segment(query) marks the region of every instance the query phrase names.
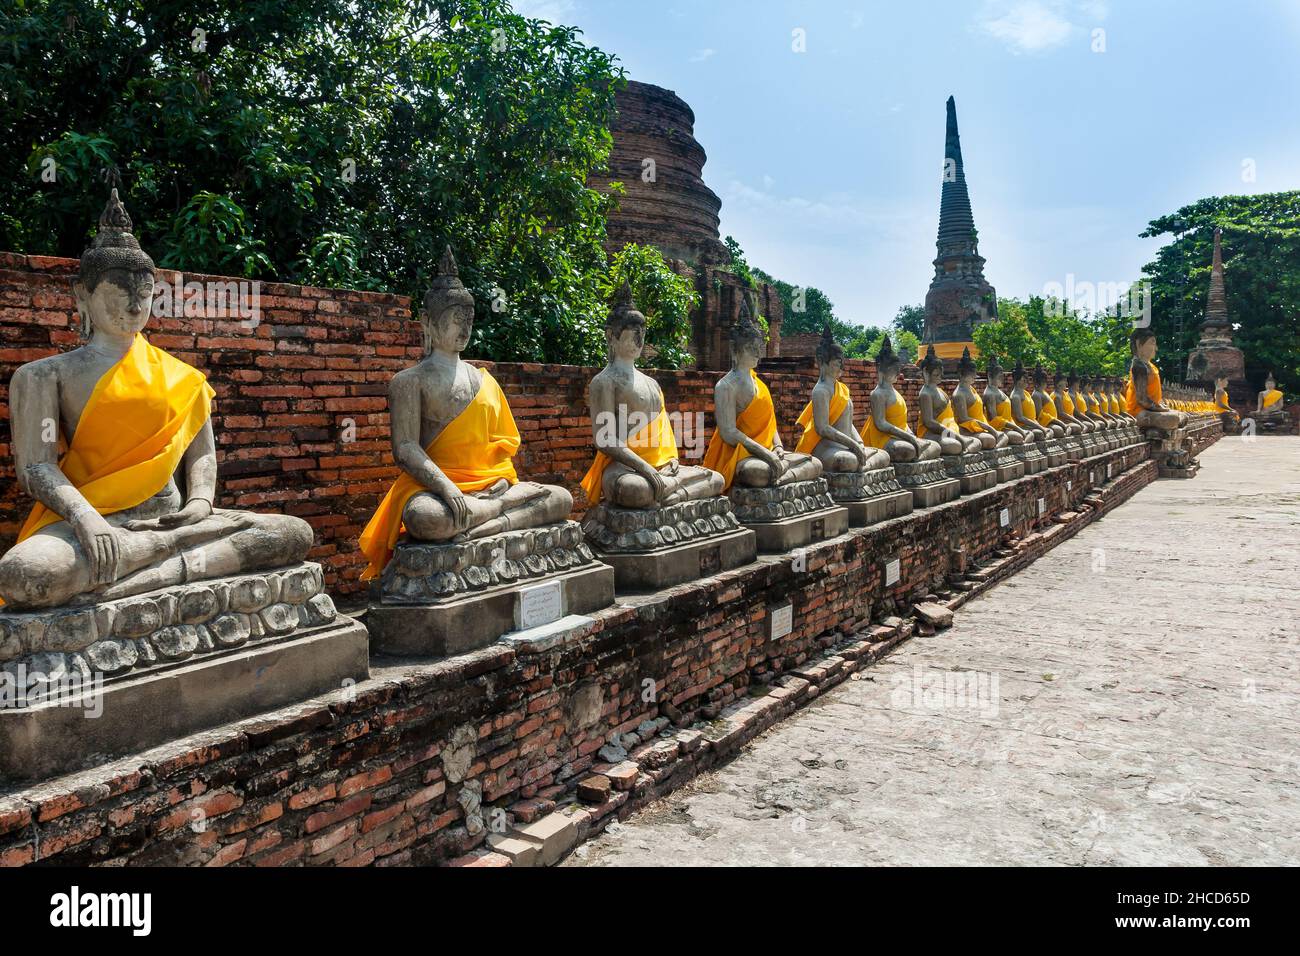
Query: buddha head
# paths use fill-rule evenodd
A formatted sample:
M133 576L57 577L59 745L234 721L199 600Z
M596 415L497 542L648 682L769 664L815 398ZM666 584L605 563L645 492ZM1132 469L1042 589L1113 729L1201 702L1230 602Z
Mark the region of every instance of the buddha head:
M902 357L893 350L889 336L885 335L874 359L877 370L877 378L879 383L892 385L901 373Z
M987 381L989 385L1000 389L1004 372L1001 366L997 355L990 353L986 362L986 371Z
M1043 368L1041 364L1035 366L1033 374L1033 381L1036 390L1040 391L1044 389L1047 383L1048 378L1048 374Z
M434 277L424 299L424 312L421 319L426 354L437 351L459 354L467 347L473 330L474 310L474 299L458 278L458 267L449 244L443 254Z
M933 346L929 346L925 356L919 367L922 372L924 381L927 386L938 386L942 381L944 369L942 361L935 355Z
M1055 389L1059 391L1064 389L1068 391L1068 374L1058 367L1053 376L1053 384Z
M743 370L753 370L766 352L766 337L762 329L754 319L746 297L742 296L740 311L737 321L730 330L730 342L733 366Z
M1023 390L1029 372L1024 368L1022 360L1018 358L1016 364L1012 370L1011 374L1013 390L1018 389ZM990 375L993 373L990 368Z
M1216 390L1221 389L1225 389L1226 391L1228 380L1228 376L1224 375L1216 375L1214 382Z
M1276 387L1276 381L1273 373L1271 371L1266 375L1265 386L1265 390L1270 391L1274 390Z
M1134 329L1130 336L1130 348L1132 355L1146 362L1150 362L1155 356L1157 349L1155 333L1148 327Z
M625 361L634 362L641 356L645 343L646 321L645 316L635 307L629 283L624 279L612 305L606 321L606 335L610 356Z
M822 374L838 380L843 371L844 353L842 348L835 340L831 326L828 322L824 327L823 332L815 353L819 368Z
M1081 378L1077 370L1073 370L1068 373L1067 380L1067 384L1070 391L1075 393L1079 392L1081 384Z
M99 220L99 228L91 246L82 254L79 271L73 282L73 291L84 334L88 337L96 330L110 336L133 336L144 329L151 314L154 286L155 266L151 258L143 252L131 231L132 222L114 188Z
M958 378L961 385L968 386L972 386L978 374L978 369L970 354L969 348L965 348L957 366Z

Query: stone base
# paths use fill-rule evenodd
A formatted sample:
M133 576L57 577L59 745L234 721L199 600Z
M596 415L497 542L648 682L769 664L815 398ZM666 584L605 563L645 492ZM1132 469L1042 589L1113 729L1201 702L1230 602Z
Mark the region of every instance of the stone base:
M961 494L960 480L948 477L941 458L918 462L895 462L893 467L898 480L902 488L912 493L914 508L930 507L957 499Z
M992 451L992 463L996 476L997 484L1021 478L1026 474L1025 464L1009 445Z
M449 657L477 650L522 627L547 623L570 614L587 614L607 607L614 602L615 575L613 569L602 563L594 561L580 568L519 582L506 582L478 591L427 604L371 604L363 619L370 632L373 652L395 656ZM556 592L549 604L548 620L530 621L521 617L521 589L554 585Z
M974 494L995 486L998 482L997 473L991 464L995 451L982 451L973 453L951 456L944 456L942 460L948 477L959 480L961 495Z
M853 527L866 527L888 519L903 516L911 513L914 507L914 492L901 488L897 491L860 501L843 501L843 507L847 509L849 524Z
M1150 457L1156 463L1158 476L1162 478L1193 478L1200 467L1188 448L1187 429L1181 428L1165 433L1155 429L1146 429L1146 436L1150 449Z
M747 528L755 534L756 545L758 553L781 554L843 534L848 529L850 522L850 510L844 507L834 506L819 511L780 520L747 524ZM910 511L910 495L907 496Z
M57 690L57 698L21 707L0 709L0 775L17 778L47 777L99 764L115 756L144 750L183 736L311 698L368 679L368 634L362 625L346 616L336 616L330 624L293 631L289 636L256 638L241 646L115 678L81 685L68 694Z
M752 562L756 556L757 546L755 531L741 528L730 532L703 537L671 547L645 552L602 552L602 559L614 569L616 589L620 592L642 592L659 590L713 575Z
M1066 453L1067 461L1071 463L1081 461L1085 456L1085 449L1080 436L1068 436L1060 440Z
M813 480L790 482L774 487L748 487L734 484L729 494L736 521L746 526L755 526L760 523L774 522L797 517L834 507L835 503L832 499L825 479L820 477Z
M1037 442L1027 441L1019 445L1012 446L1012 452L1024 467L1024 474L1029 475L1036 474L1048 467L1048 460L1043 450Z
M1058 467L1068 463L1069 459L1068 452L1061 439L1053 438L1035 444L1047 461L1047 468Z

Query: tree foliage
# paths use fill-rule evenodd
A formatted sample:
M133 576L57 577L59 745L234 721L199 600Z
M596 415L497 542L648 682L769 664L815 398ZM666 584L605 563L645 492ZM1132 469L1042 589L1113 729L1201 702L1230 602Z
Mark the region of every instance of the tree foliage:
M1268 370L1274 370L1280 387L1293 395L1300 391L1300 190L1250 196L1229 196L1204 198L1171 214L1152 220L1142 237L1173 236L1142 271L1151 284L1152 326L1158 337L1163 366L1180 379L1186 368L1188 355L1198 341L1208 288L1215 226L1221 228L1225 283L1229 315L1237 327L1233 339L1245 354L1248 377L1260 386Z
M689 350L690 316L699 301L691 281L671 270L660 252L654 247L628 243L613 258L603 290L607 298L612 298L625 280L629 283L635 304L647 318L645 366L659 368L678 368L691 362L692 356Z
M1093 315L1068 309L1059 301L1033 296L1026 300L1000 296L998 303L998 314L994 321L975 326L973 340L982 355L996 354L1005 368L1011 368L1018 359L1028 368L1041 363L1046 368L1092 374L1120 375L1126 372L1129 354L1126 336L1132 325L1128 320L1104 312Z
M79 256L115 175L143 245L160 264L179 269L422 295L444 245L450 242L481 311L470 353L500 359L591 362L603 351L604 221L612 198L586 187L587 173L605 164L611 144L608 123L622 75L610 55L582 43L576 30L515 16L506 0L7 0L0 12L0 247L41 254Z

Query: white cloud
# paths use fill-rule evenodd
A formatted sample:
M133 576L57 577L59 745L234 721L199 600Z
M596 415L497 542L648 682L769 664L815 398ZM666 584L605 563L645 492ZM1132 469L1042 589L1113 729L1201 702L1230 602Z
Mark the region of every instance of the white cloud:
M690 57L690 62L702 62L714 56L716 51L712 48L705 48L697 51Z
M1013 53L1042 53L1060 46L1066 42L1078 27L1071 21L1072 5L1062 0L989 0L977 18L976 25L980 31L1006 44ZM1098 7L1095 1L1076 6ZM1095 13L1080 10L1088 16L1095 18Z
M511 5L514 13L532 19L539 19L555 24L571 24L576 10L576 0L513 0Z

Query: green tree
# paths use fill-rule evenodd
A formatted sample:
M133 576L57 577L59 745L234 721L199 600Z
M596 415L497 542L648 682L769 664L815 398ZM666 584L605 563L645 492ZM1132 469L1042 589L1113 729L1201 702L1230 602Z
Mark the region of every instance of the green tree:
M896 330L908 332L919 340L924 337L924 324L925 312L923 304L900 306L890 326Z
M630 243L614 256L602 290L607 299L612 298L625 280L630 284L634 301L647 320L645 366L660 368L679 368L691 362L692 356L689 350L690 314L698 304L698 297L690 280L673 272L659 251L653 247Z
M750 267L749 272L754 281L766 283L776 288L783 305L782 335L789 335L812 332L819 334L829 321L834 328L838 320L835 315L833 303L820 289L813 287L800 287L774 277L760 269ZM855 328L844 324L844 330Z
M0 245L29 253L78 256L115 176L143 244L160 264L190 271L224 272L291 282L320 282L421 296L445 244L451 243L481 311L470 353L494 358L592 362L603 352L604 220L612 198L586 187L588 172L605 165L610 147L609 120L622 75L610 55L582 43L576 30L515 16L506 0L10 0L0 10Z
M1162 372L1174 380L1183 380L1189 353L1197 342L1207 294L1215 226L1221 228L1228 311L1236 327L1234 339L1245 354L1248 378L1260 384L1268 370L1274 370L1280 386L1292 396L1300 391L1300 190L1268 194L1205 198L1152 221L1141 237L1173 236L1142 271L1150 282L1152 327L1158 335Z

